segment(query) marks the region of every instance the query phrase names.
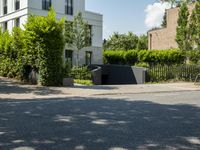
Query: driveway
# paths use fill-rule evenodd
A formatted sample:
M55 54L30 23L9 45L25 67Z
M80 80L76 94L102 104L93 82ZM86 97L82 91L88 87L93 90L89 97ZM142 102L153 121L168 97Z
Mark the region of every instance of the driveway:
M0 83L0 149L5 150L88 150L180 150L200 150L200 91L190 83L186 89L179 87L174 91L174 87L166 83L167 89L162 91L157 90L149 92L142 91L138 92L132 92L136 87L130 86L128 91L123 92L128 86L123 87L117 86L110 86L90 87L91 93L86 96L81 95L85 89L87 93L89 87L79 87L67 89L65 88L47 88L41 87L20 85L14 81L1 78ZM118 90L119 93L116 93L112 90ZM108 93L101 93L105 90ZM145 88L145 85L139 87ZM148 87L152 85L146 85Z

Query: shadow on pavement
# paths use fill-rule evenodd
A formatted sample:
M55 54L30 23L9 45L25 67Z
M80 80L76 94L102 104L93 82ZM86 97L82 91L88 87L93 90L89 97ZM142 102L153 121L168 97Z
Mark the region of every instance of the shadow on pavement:
M11 101L7 101L1 100L0 105L0 149L9 149L26 148L30 150L42 150L46 149L51 150L61 150L65 149L70 150L128 150L166 150L179 149L196 150L200 149L200 108L190 105L165 105L144 101L132 101L132 102L121 100L86 98L80 98L76 98L43 100L35 101L27 101L27 102L19 100Z
M9 79L10 80L1 79L0 77L0 94L19 94L34 93L36 95L44 95L55 94L59 94L62 92L59 90L55 90L48 87L40 87L28 85L26 85L26 87L18 82L13 81Z

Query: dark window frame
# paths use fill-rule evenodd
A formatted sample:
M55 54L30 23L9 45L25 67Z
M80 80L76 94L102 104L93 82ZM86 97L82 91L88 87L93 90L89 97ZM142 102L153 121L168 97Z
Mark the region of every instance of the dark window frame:
M6 21L7 22L3 22L3 31L5 32L8 28L8 22Z
M52 5L52 0L42 0L42 9L45 10L50 10L50 9Z
M16 18L15 21L15 25L16 27L20 27L20 18Z
M92 25L89 25L89 30L90 32L89 43L88 42L89 46L92 46L92 32L93 28L92 30Z
M65 58L66 62L65 60L66 63L70 63L70 67L72 67L73 61L73 50L65 49Z
M15 0L15 10L19 10L20 8L20 0Z
M87 66L92 64L92 54L94 53L92 51L87 51L85 52L85 63ZM88 55L89 54L89 55ZM89 57L88 57L89 56Z
M8 13L8 1L7 0L3 0L3 13L4 15Z
M71 0L65 0L65 14L69 15L73 15L73 8L74 4L72 3L75 1Z

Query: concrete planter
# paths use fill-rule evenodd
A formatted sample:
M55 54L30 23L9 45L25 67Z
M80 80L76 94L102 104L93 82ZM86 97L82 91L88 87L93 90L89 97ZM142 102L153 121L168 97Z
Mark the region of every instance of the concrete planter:
M74 79L72 78L64 78L63 81L63 86L67 87L71 87L74 86Z

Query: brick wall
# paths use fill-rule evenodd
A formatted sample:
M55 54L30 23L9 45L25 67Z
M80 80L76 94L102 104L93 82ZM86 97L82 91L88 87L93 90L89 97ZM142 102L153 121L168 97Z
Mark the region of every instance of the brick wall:
M149 49L163 50L173 48L177 48L178 46L175 39L176 39L176 31L178 16L179 8L172 8L167 10L167 27L165 28L155 30L151 31L148 32L148 45ZM189 5L189 9L191 13L194 7L194 5Z

